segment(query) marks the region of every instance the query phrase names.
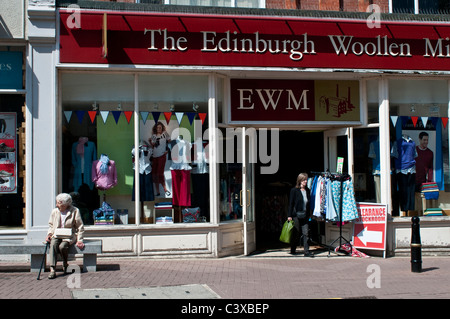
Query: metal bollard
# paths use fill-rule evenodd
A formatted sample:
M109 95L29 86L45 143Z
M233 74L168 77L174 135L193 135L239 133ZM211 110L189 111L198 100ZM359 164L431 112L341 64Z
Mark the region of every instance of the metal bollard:
M420 227L419 223L420 221L419 217L415 216L410 220L412 220L412 224L411 245L411 271L414 272L421 272L422 270L422 259L421 248L422 248L420 236Z

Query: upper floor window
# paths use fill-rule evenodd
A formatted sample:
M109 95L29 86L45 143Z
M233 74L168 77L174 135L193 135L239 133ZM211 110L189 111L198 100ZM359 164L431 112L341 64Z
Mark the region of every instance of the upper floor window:
M450 10L450 3L446 0L392 0L392 13L400 13L433 14L449 14Z
M265 1L263 0L163 0L164 4L177 5L201 6L227 7L232 7L253 8L263 8ZM144 0L143 2L148 0ZM155 1L151 0L149 1Z

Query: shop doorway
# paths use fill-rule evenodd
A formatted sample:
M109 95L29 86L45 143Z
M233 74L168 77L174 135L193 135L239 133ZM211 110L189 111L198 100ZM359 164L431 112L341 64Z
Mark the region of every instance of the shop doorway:
M269 249L278 249L287 248L287 244L278 241L283 223L287 220L287 212L290 189L295 186L296 179L299 173L304 172L319 172L324 170L324 132L320 131L311 131L281 130L279 136L279 170L274 174L255 174L255 210L256 232L256 251L259 252ZM324 226L312 221L310 227L310 233L312 240L318 242L324 231ZM256 166L255 171L259 172L259 164L255 164Z

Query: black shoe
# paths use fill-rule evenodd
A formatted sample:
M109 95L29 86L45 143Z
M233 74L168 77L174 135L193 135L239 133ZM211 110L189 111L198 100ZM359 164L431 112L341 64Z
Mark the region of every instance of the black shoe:
M310 252L306 252L304 256L307 257L314 258L314 254Z

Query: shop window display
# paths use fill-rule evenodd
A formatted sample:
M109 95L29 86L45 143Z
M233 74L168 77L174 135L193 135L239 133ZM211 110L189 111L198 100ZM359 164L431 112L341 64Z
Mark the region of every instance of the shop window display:
M398 208L398 216L427 215L430 208L438 210L447 199L446 189L449 182L448 155L448 142L447 85L446 81L390 80L390 117L392 124L391 136L395 136L391 153L393 160L393 172L396 176L400 202ZM423 186L430 182L434 183L439 191L438 196L435 200L427 200L423 191Z
M203 139L203 134L207 128L207 77L190 77L191 85L187 91L179 85L185 86L187 77L142 75L138 77L139 100L134 101L134 75L80 74L62 73L62 140L61 151L62 191L71 193L82 212L84 222L89 225L136 224L135 200L140 198L139 224L183 222L183 208L199 208L199 213L195 219L189 218L189 222L209 222L209 202L207 140ZM106 218L102 212L103 207L111 207L114 213ZM138 150L135 150L135 133L139 141ZM138 126L135 129L135 113L139 117ZM139 180L135 181L135 169L139 170ZM135 112L135 101L139 106L139 111Z

